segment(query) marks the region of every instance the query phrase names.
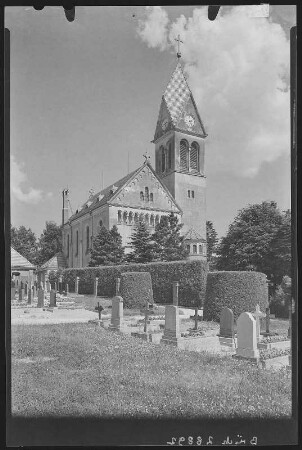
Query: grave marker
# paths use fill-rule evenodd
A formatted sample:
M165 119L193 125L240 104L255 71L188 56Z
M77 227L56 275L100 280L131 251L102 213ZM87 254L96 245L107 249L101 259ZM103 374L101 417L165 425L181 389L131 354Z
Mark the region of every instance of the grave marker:
M97 297L98 283L98 277L95 278L94 289L94 296Z
M173 305L178 306L179 296L179 283L178 281L174 281L173 284Z
M160 342L165 344L169 344L177 346L181 338L180 329L179 311L178 306L172 305L167 305L165 309L165 325L163 337L162 337Z
M258 361L259 359L259 351L257 347L257 338L256 321L252 314L247 312L243 312L239 317L237 323L237 340L236 357L245 358Z
M52 290L50 292L50 298L49 307L56 307L56 291Z
M27 303L30 304L32 303L32 299L33 293L31 286L30 288L29 286L28 293Z
M112 330L116 330L119 331L122 323L123 317L123 298L120 296L116 296L112 299L112 303L111 322L108 329Z
M40 308L44 307L44 289L42 288L41 287L38 291L38 302L37 307Z
M120 292L120 286L121 278L116 278L116 296L118 296Z
M19 291L19 301L23 301L24 299L24 290L22 287Z
M226 345L232 348L235 348L234 329L234 316L233 312L230 308L224 307L223 307L221 311L220 318L220 324L219 341L221 345Z
M261 334L260 333L260 318L265 317L265 314L260 311L260 307L259 304L257 304L255 310L254 314L253 312L252 314L256 320L256 332L257 342L259 342L262 338Z
M79 277L77 276L75 280L75 293L78 294L79 286Z
M36 293L36 288L35 284L32 288L33 292L33 298L36 298L37 294Z
M24 285L24 294L27 295L28 293L28 285L26 282Z
M67 282L66 284L66 294L68 297L69 293L69 286Z
M11 300L14 300L15 299L16 289L15 287L11 287Z

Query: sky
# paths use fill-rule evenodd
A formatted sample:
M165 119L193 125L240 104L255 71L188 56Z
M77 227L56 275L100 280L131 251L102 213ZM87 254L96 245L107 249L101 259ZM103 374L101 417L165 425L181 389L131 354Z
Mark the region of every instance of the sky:
M207 219L212 221L219 237L223 236L240 209L266 200L275 200L281 210L290 209L290 94L289 87L290 29L295 23L295 5L271 5L268 18L252 17L246 6L222 7L215 21L207 20L207 7L186 6L148 7L76 7L74 22L68 23L62 7L45 7L41 12L29 7L5 7L5 26L11 31L11 225L30 227L39 238L48 220L61 224L62 190L68 186L73 212L88 199L90 188L96 192L113 183L141 165L144 161L143 154L148 150L154 168L154 147L152 143L162 96L177 62L175 38L180 34L182 40L181 51L184 70L208 136L206 140Z

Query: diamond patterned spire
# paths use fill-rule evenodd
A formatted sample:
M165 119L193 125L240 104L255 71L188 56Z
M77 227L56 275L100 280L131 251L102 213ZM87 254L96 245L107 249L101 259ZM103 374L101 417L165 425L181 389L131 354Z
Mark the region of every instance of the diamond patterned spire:
M168 84L164 94L164 98L168 107L174 126L176 124L190 96L190 90L187 83L180 63L178 63L174 71Z

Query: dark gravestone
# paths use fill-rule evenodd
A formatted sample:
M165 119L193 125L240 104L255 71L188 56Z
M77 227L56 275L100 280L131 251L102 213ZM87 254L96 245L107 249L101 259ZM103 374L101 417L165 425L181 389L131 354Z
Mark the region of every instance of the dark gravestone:
M29 286L28 293L28 299L27 303L30 304L32 303L33 292L31 288Z
M24 299L24 289L23 288L19 290L19 301L23 301Z
M234 336L234 315L231 309L226 307L224 307L221 312L220 317L220 336L233 338Z
M50 293L50 300L49 307L56 307L56 292L53 290L51 290Z
M44 307L44 289L42 288L41 287L38 291L38 302L37 307L40 308Z

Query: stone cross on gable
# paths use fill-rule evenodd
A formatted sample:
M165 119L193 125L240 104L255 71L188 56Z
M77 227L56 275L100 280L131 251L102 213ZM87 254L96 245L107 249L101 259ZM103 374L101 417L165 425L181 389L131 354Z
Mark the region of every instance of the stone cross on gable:
M178 43L178 47L177 56L179 59L181 56L180 47L180 43L182 43L184 42L180 40L180 36L178 33L178 38L174 40Z
M151 158L147 150L143 155L143 156L145 159L145 164L148 162L150 162L150 158Z

